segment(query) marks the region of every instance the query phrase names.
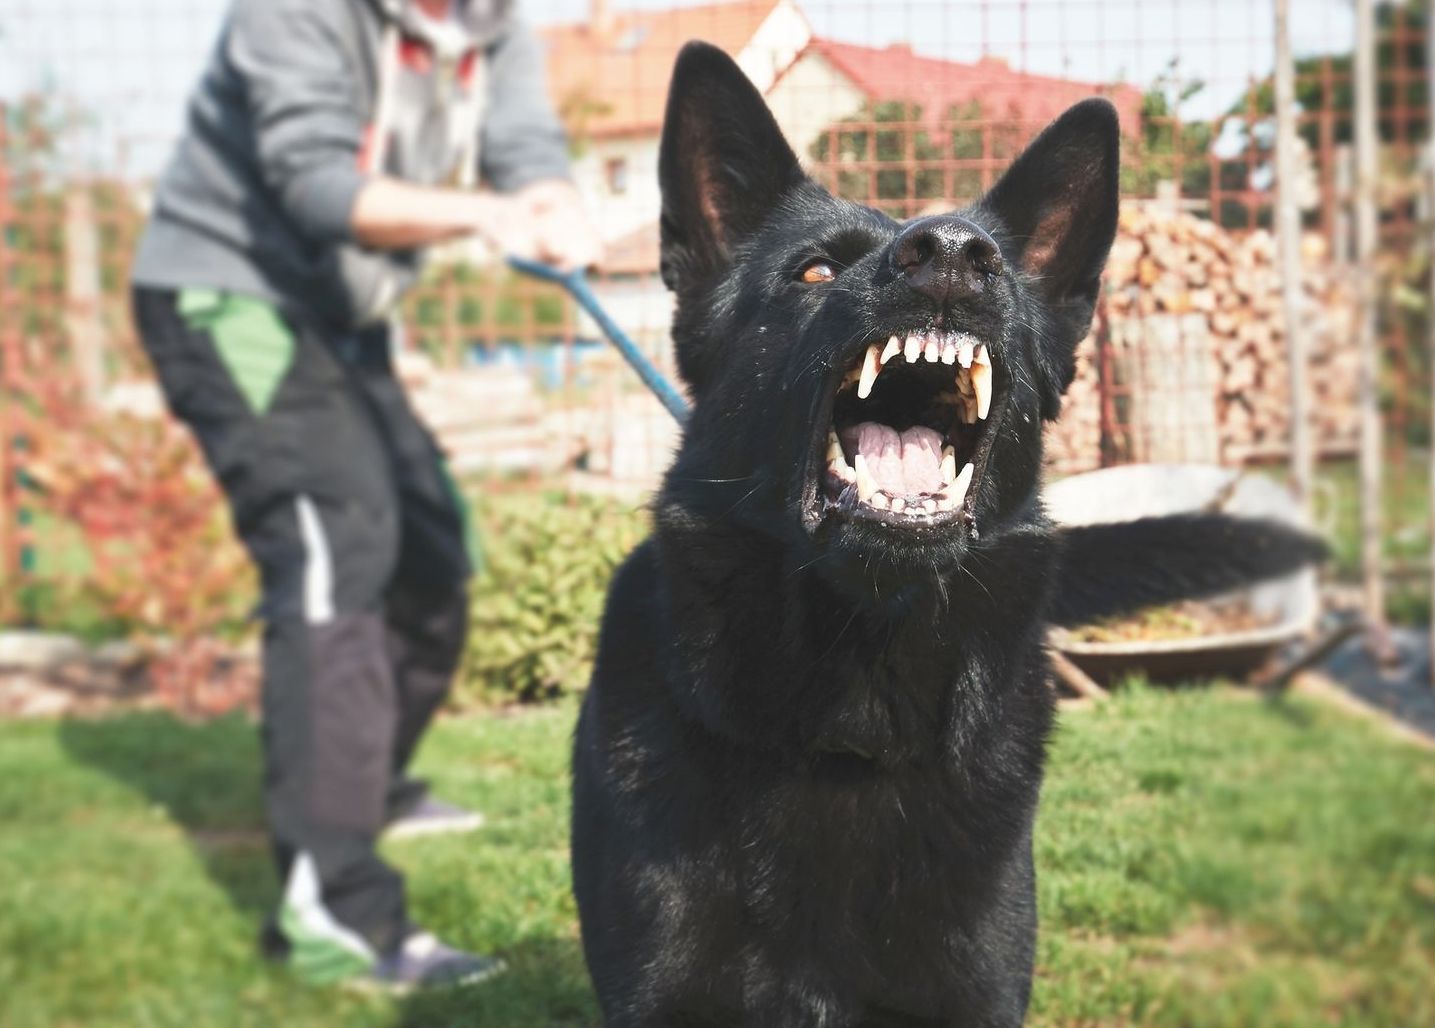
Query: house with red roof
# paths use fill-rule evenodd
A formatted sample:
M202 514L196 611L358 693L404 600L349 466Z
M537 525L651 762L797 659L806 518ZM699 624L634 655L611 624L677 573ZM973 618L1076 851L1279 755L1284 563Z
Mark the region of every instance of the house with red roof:
M550 94L576 144L575 174L580 187L592 200L600 230L608 240L619 239L657 219L657 151L670 74L678 51L688 40L703 39L729 52L758 87L766 92L811 40L813 30L792 0L736 0L667 9L614 11L606 0L593 0L587 21L544 28Z
M908 105L910 123L903 129L923 133L932 145L945 148L953 131L1000 132L1005 145L983 161L982 186L1011 157L1011 151L1077 100L1103 93L1115 103L1128 132L1138 127L1142 93L1130 85L1089 83L1015 70L997 56L966 63L918 54L906 45L875 47L818 38L794 0L733 0L667 9L614 11L607 0L593 0L587 21L544 28L550 93L576 143L575 173L607 243L606 280L601 289L616 318L655 348L666 345L670 300L657 281L659 193L657 183L657 156L669 77L678 49L691 39L707 40L729 52L766 97L797 155L812 164L814 143L834 126L871 110L874 105L896 101Z
M985 56L972 64L921 55L904 43L880 48L814 38L766 92L770 106L782 114L785 129L791 127L796 139L810 139L827 125L870 103L900 101L910 105L934 138L942 136L950 112L1018 128L1029 138L1073 104L1094 95L1106 95L1117 107L1123 124L1133 131L1139 121L1142 93L1128 84L1105 85L1015 70L1001 57Z

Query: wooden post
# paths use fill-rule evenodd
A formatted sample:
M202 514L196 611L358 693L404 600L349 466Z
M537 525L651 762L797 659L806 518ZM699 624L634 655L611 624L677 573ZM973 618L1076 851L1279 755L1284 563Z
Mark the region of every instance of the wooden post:
M1294 68L1290 45L1289 10L1290 0L1275 0L1275 106L1277 122L1277 230L1290 385L1290 484L1300 508L1309 523L1314 460L1310 423L1307 326L1304 316L1301 259L1302 225L1298 199L1297 166L1298 148Z
M1377 71L1375 63L1373 0L1356 0L1356 47L1354 64L1356 177L1355 186L1356 257L1355 271L1359 284L1360 310L1357 332L1360 361L1359 390L1360 443L1361 555L1364 603L1370 649L1377 660L1387 661L1390 651L1383 578L1383 430L1380 405L1380 356L1378 334L1378 285L1375 264L1378 241L1378 125L1376 115Z
M82 182L66 191L64 206L64 243L66 268L65 291L65 320L71 352L86 399L93 406L98 405L105 386L104 357L104 331L101 313L100 241L90 188Z
M1431 685L1435 689L1435 1L1427 5L1425 24L1426 59L1425 64L1427 106L1426 130L1427 134L1426 175L1426 241L1430 278L1430 288L1426 313L1427 343L1429 358L1428 366L1431 378L1429 384L1432 420L1430 442L1430 511L1431 581L1430 585L1431 619L1430 659Z
M17 586L21 565L21 551L18 470L11 458L16 433L16 406L11 399L12 378L16 376L19 347L13 337L19 330L10 288L11 276L8 232L12 216L10 204L10 176L6 165L8 112L4 104L0 102L0 619L16 616L15 599L19 593Z

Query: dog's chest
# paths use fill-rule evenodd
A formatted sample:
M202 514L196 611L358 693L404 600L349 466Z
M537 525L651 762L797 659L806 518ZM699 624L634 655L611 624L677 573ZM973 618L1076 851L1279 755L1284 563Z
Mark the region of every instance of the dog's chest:
M767 802L750 809L738 838L739 902L751 923L775 950L813 959L818 965L878 970L887 982L944 961L949 938L968 917L970 905L981 901L981 884L991 877L992 865L978 836L983 824L942 773L874 776L860 767L837 765L775 786L767 794Z

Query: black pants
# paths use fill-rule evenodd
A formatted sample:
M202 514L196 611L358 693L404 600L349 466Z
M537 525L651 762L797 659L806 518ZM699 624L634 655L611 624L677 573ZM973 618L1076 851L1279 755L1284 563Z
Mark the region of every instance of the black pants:
M391 950L408 929L401 876L375 854L376 839L396 805L412 800L416 788L403 774L428 723L445 695L463 647L467 620L466 582L470 573L464 510L431 434L419 423L391 369L387 330L377 328L339 339L287 319L292 355L261 411L240 388L211 331L179 311L176 293L140 288L134 294L137 324L173 412L191 427L229 500L236 530L261 572L264 631L262 712L267 811L281 879L287 881L300 854L310 857L327 913L380 952Z

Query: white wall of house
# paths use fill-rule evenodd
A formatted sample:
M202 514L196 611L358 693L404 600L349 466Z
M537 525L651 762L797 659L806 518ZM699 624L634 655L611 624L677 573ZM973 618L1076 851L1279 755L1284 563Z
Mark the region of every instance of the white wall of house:
M576 184L587 200L601 237L606 241L612 241L655 221L661 208L657 174L659 135L653 134L595 139L590 141L583 154L572 166ZM615 189L612 172L613 162L622 162L623 189Z
M655 130L647 134L593 139L573 166L576 182L589 202L602 238L611 242L657 220L660 204L657 174L659 135ZM761 91L767 91L813 36L809 25L792 0L784 0L773 9L735 60ZM614 169L621 162L622 189L616 188Z
M867 97L849 79L819 52L808 51L797 58L767 93L767 101L779 125L803 162L809 162L812 143L832 124L858 111Z
M772 11L755 32L751 41L736 57L737 63L760 90L765 93L776 79L809 42L812 37L811 27L792 0L783 0Z

